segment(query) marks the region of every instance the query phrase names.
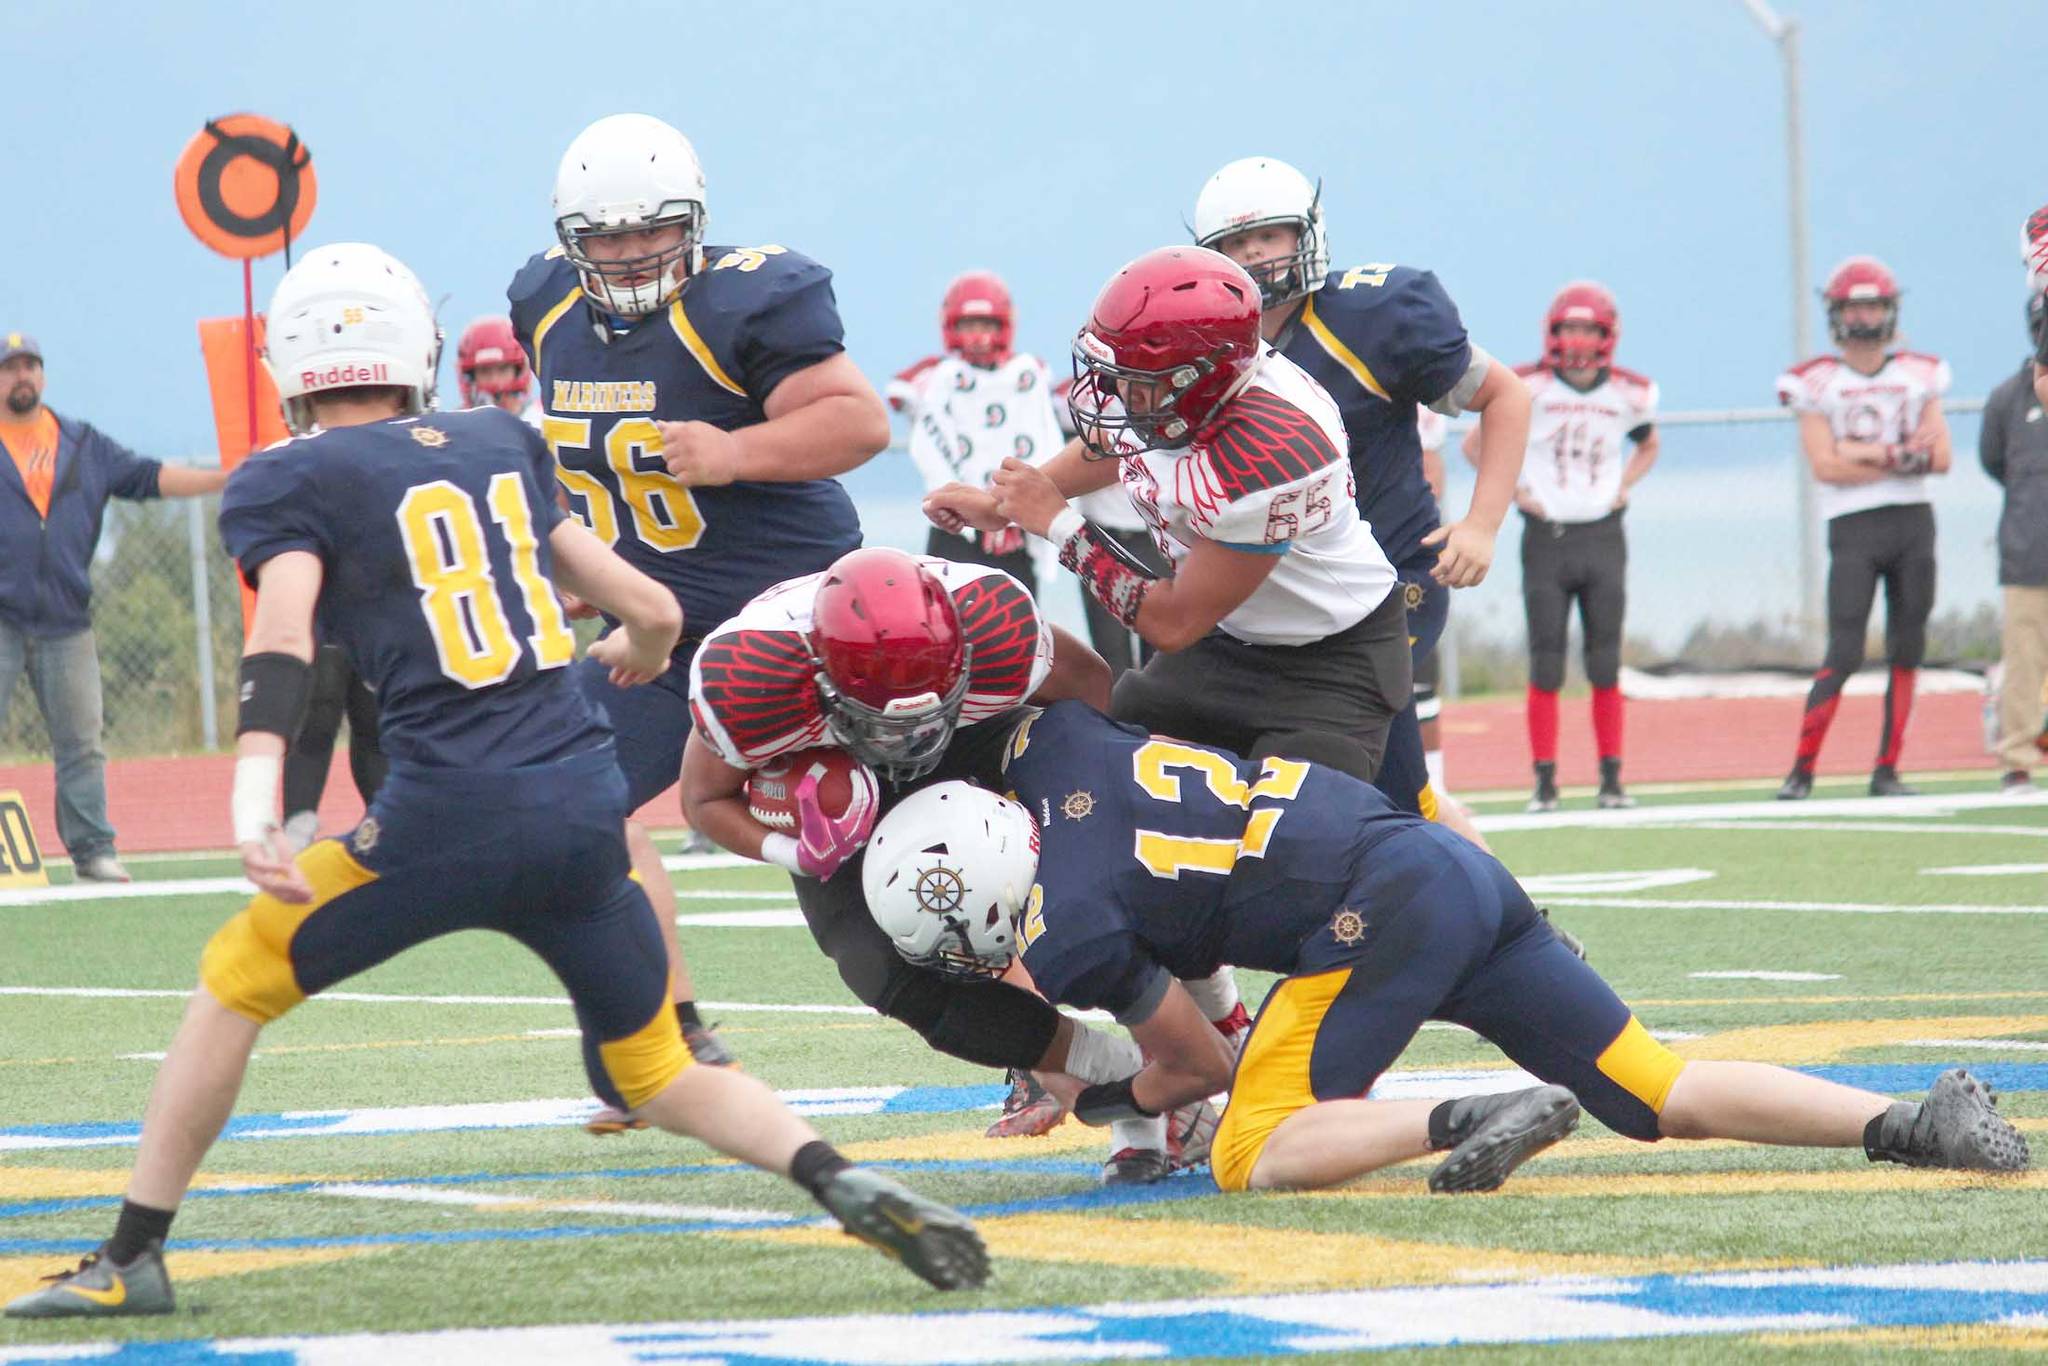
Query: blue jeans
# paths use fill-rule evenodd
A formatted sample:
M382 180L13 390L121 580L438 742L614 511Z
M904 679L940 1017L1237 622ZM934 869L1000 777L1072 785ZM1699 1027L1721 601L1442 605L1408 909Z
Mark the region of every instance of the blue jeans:
M58 835L75 863L114 852L115 834L107 818L101 681L94 637L90 629L59 637L33 638L5 623L0 623L0 724L5 721L17 678L26 670L53 745Z

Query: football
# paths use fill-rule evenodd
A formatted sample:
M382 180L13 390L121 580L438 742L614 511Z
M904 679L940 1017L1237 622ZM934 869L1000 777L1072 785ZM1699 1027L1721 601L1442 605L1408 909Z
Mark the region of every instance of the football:
M842 749L821 746L798 751L774 759L751 775L745 788L749 812L755 820L775 831L793 833L797 830L796 791L804 777L817 776L819 807L828 818L843 815L853 800L856 782L863 784L872 795L879 791L873 771Z

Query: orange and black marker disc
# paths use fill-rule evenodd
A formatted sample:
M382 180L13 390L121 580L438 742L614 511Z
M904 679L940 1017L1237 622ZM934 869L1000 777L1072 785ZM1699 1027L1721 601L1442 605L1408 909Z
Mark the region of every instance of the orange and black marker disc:
M175 170L176 199L182 219L203 244L231 259L250 260L276 253L303 234L317 200L317 185L308 150L289 127L255 114L239 113L209 121L182 152Z

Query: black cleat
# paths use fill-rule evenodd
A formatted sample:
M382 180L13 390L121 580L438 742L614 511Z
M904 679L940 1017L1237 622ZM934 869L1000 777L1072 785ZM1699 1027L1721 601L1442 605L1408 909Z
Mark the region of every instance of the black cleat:
M1606 757L1599 760L1600 783L1596 803L1599 809L1608 810L1633 808L1636 804L1633 798L1627 795L1620 781L1621 760L1616 757Z
M914 1193L886 1175L864 1168L848 1167L827 1178L818 1189L818 1198L848 1233L898 1261L930 1284L942 1290L981 1286L988 1278L989 1262L986 1248L971 1222L958 1212Z
M1962 1068L1942 1072L1921 1102L1894 1102L1880 1119L1877 1142L1865 1144L1870 1161L1888 1161L1910 1166L2000 1172L2025 1170L2031 1164L2027 1139L1996 1111L1996 1093Z
M1882 765L1873 770L1869 785L1869 795L1876 797L1918 795L1918 790L1902 781L1893 767Z
M43 1278L49 1283L42 1288L17 1298L5 1307L6 1318L105 1317L168 1314L174 1310L174 1299L163 1260L161 1243L153 1240L129 1264L121 1265L104 1258L105 1244L84 1258L76 1269Z
M1780 801L1790 801L1803 800L1809 797L1813 788L1813 775L1811 771L1796 767L1782 783L1775 797Z
M1107 1186L1138 1185L1149 1184L1165 1179L1173 1170L1172 1160L1165 1151L1156 1149L1123 1148L1112 1154L1102 1169L1102 1185Z
M1450 1124L1451 1152L1427 1178L1432 1193L1486 1192L1498 1189L1521 1162L1568 1136L1580 1122L1580 1105L1570 1089L1557 1085L1547 1085L1506 1093L1468 1097L1455 1103Z
M1065 1119L1067 1111L1057 1098L1041 1086L1030 1071L1012 1068L1007 1075L1012 1088L1003 1103L1001 1115L984 1133L989 1138L1036 1137L1048 1133Z
M1577 937L1552 921L1548 908L1538 907L1537 913L1546 923L1557 938L1572 954L1583 961L1587 959L1586 947Z
M1524 809L1532 813L1556 811L1559 807L1560 797L1556 781L1556 765L1552 760L1534 763L1536 785L1533 795Z

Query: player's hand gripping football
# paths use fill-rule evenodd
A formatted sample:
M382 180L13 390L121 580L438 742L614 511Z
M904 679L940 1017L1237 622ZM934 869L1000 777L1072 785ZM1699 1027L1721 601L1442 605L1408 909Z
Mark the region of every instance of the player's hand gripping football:
M741 452L738 439L731 433L701 421L675 422L656 422L662 441L660 453L670 475L685 486L696 487L728 485L737 479Z
M879 800L873 780L862 781L856 776L845 812L837 818L824 815L818 797L819 780L815 774L806 774L796 789L795 800L798 816L798 866L805 875L822 880L830 878L867 840L877 820Z
M957 535L969 527L985 534L1002 530L1010 521L997 510L995 494L990 490L954 482L927 493L922 505L927 518L942 530Z
M658 639L639 636L628 627L623 626L610 632L589 646L588 655L610 669L609 680L615 686L628 687L647 683L660 676L668 669L675 642L672 637L665 645Z
M1431 572L1436 582L1452 588L1467 588L1475 586L1484 580L1493 560L1495 536L1466 520L1441 527L1422 539L1423 547L1440 548L1437 561Z
M244 874L260 891L288 904L303 905L313 900L313 889L298 866L282 831L272 827L261 841L243 842L240 847Z
M991 478L991 489L995 496L997 510L1009 521L1036 535L1043 536L1053 521L1068 505L1057 484L1038 467L1013 456L1006 458Z

